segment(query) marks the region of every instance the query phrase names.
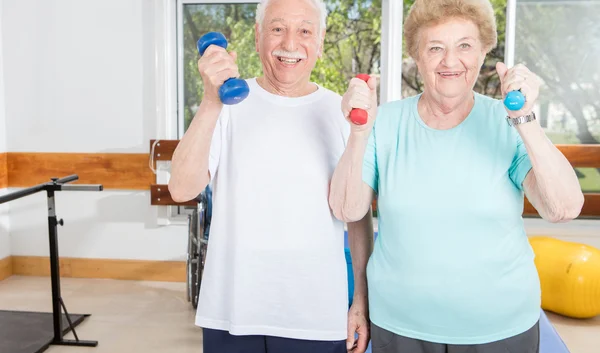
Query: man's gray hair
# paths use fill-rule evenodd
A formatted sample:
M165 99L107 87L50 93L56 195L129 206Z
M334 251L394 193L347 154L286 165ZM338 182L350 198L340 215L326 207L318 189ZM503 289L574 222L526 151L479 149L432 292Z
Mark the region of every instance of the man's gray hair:
M319 25L320 31L323 32L326 28L327 9L325 4L323 0L308 0L313 3L319 12L320 16L320 20ZM262 27L266 9L268 5L271 0L261 0L260 4L258 4L256 12L256 22Z

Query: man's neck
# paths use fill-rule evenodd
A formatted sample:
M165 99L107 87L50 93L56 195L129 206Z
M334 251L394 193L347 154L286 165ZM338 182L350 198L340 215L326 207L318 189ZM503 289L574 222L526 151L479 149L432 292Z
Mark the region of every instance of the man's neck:
M287 97L298 97L305 96L314 92L319 88L316 85L307 80L302 80L292 84L286 85L278 82L265 76L260 76L262 77L257 78L257 82L262 88L271 93L274 94Z

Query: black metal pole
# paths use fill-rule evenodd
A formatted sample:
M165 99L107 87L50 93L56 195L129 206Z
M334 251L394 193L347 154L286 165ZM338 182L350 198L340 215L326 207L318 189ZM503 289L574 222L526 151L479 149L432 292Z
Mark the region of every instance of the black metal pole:
M52 178L53 182L46 185L46 189L48 197L48 213L49 235L52 293L53 320L54 330L54 338L51 344L70 346L95 347L98 345L98 341L82 340L79 339L68 315L66 307L62 299L60 285L60 270L58 246L58 225L63 225L63 221L58 219L56 215L55 199L54 198L55 191L67 190L70 188L73 190L102 190L102 185L65 185L60 182L68 182L79 179L75 174L61 179ZM62 306L65 310L65 313L69 322L71 330L75 336L75 340L63 339L62 318Z
M56 216L54 196L54 191L51 187L47 189L48 205L48 215L50 260L52 295L53 324L54 328L54 341L57 342L61 341L63 336L62 331L62 315L60 303L61 298L60 281L60 269L58 249L57 228L58 221Z
M9 194L3 195L5 196L0 196L0 204L1 204L21 198L30 195L34 194L45 189L46 185L47 184L40 184L35 186L28 188L16 191Z
M78 175L74 174L59 179L57 178L52 178L53 182L56 184L62 184L78 180Z
M55 202L55 191L69 190L76 191L103 191L103 185L67 185L66 183L78 180L78 176L76 174L60 178L51 178L52 182L41 184L25 189L14 192L0 197L0 204L30 195L43 190L47 191L48 211L49 242L52 296L53 326L54 336L52 340L49 344L58 345L73 346L96 347L99 341L80 340L77 335L61 296L60 281L60 268L58 246L58 225L63 225L63 220L57 220ZM71 330L75 336L75 340L64 339L62 325L62 309L63 307Z

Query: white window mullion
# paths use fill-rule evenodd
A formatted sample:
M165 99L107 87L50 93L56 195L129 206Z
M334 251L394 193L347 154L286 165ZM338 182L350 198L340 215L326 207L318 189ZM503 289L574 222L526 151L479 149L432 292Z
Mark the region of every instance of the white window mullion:
M177 131L177 139L182 139L184 132L184 67L183 63L184 59L183 34L183 4L187 1L183 0L177 0L177 7L176 19L177 27L177 39L176 43L177 53L177 102L178 106Z
M380 86L380 102L385 103L391 101L402 99L402 65L403 21L403 1L393 0L382 0L382 8L381 51L381 64L382 72Z
M515 39L516 17L516 4L517 0L507 0L506 17L505 40L505 47L504 62L509 68L514 65L515 57Z

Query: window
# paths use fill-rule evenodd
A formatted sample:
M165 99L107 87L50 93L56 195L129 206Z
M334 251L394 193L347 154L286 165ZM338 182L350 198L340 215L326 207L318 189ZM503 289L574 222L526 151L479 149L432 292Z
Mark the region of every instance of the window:
M387 73L383 72L385 59L382 55L382 44L387 40L388 44L397 39L391 36L382 39L382 20L394 21L393 17L402 17L402 7L391 4L386 0L325 0L328 12L327 27L323 56L317 63L312 73L311 80L342 95L346 90L349 80L359 73L366 73L378 77L380 100L399 98L390 84L394 66L402 65L391 60ZM202 99L203 89L202 82L197 67L198 55L195 42L205 33L211 31L220 31L225 35L229 42L228 50L235 50L238 54L238 64L242 78L256 77L262 74L262 68L257 54L255 50L254 29L256 5L257 1L201 1L179 0L178 4L179 46L178 68L179 86L178 93L179 99L178 135L181 139ZM390 11L382 18L382 1ZM388 45L385 53L392 53L396 45ZM399 39L402 33L397 33Z
M401 22L403 8L401 1L389 0L325 0L328 13L327 24L327 34L325 39L323 56L317 63L312 73L311 80L341 95L346 91L349 80L359 73L366 73L378 78L378 96L381 103L400 98L400 87L397 83L401 78L401 62L395 59L401 55ZM256 9L258 0L177 0L177 100L178 104L177 123L177 138L181 138L187 129L202 99L203 93L203 84L197 68L198 55L196 47L197 40L206 32L215 31L222 32L228 40L228 50L235 50L239 56L237 60L241 78L257 77L262 74L262 68L255 47L254 26ZM170 214L175 217L184 212L183 207L171 207Z
M600 167L599 158L600 124L600 65L597 59L600 55L600 24L594 15L600 12L600 1L574 0L570 1L550 0L491 0L497 19L498 46L487 56L474 90L495 98L501 98L499 79L495 69L496 62L503 61L510 67L521 62L545 81L535 110L548 137L563 150L570 148L569 158L572 163L577 159L575 170L586 198L582 217L600 217ZM412 96L422 91L422 82L414 62L403 49L402 84L402 97ZM404 19L415 0L404 0ZM525 215L535 215L535 210L528 203Z
M541 123L551 141L557 144L598 144L600 140L600 56L600 24L596 15L600 12L600 1L516 0L515 40L514 53L515 63L523 63L538 75L544 83L541 89L538 110ZM583 192L600 192L600 164L594 168L576 168Z
M237 63L242 78L257 76L261 71L259 59L254 46L254 21L256 9L256 4L244 4L238 3L234 4L184 3L181 7L181 20L182 26L180 36L182 43L181 49L183 53L180 63L180 125L180 138L188 127L202 99L203 93L203 84L197 66L199 56L196 45L199 38L206 33L215 31L223 33L228 41L228 51L236 51L238 55Z
M600 0L491 0L497 16L498 45L487 57L475 87L475 91L500 99L500 83L495 68L496 61L504 61L509 67L521 61L544 80L536 113L549 138L561 148L570 147L569 159L578 158L576 171L586 197L587 215L600 216L600 178L599 149L587 148L591 146L600 147L600 66L597 59L600 55L600 26L593 15L600 12ZM404 50L402 24L415 0L325 0L328 12L327 32L323 57L318 61L310 79L340 94L345 92L349 79L360 73L367 73L379 77L379 97L381 103L413 95L422 90L422 83L414 62ZM257 0L177 0L177 119L176 138L182 137L202 99L203 87L197 68L196 40L207 31L221 31L228 38L230 50L237 50L241 78L261 76L262 70L254 45L254 22Z

